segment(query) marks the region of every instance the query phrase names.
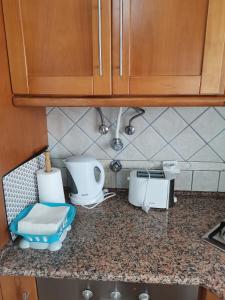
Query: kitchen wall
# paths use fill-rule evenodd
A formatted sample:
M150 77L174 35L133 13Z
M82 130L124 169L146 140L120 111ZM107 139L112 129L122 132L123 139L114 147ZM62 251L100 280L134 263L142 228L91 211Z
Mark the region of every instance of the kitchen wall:
M110 143L115 133L116 118L118 112L118 108L102 108L107 124L110 128L109 133L102 137L98 131L98 127L100 123L100 118L97 112L94 108L47 108L47 115L49 138L49 145L51 152L53 165L62 168L64 184L67 185L67 172L64 166L62 159L72 155L88 154L93 156L102 161L106 170L106 187L112 187L123 188L128 186L127 178L129 173L129 168L156 167L160 167L163 160L176 160L180 162L181 172L176 181L176 190L211 191L216 191L225 192L225 107L209 108L202 107L196 108L145 108L146 114L134 121L135 133L134 135L129 136L124 133L124 129L127 124L130 117L134 115L133 109L129 108L124 108L121 127L121 137L124 144L124 148L121 152L116 152L110 147ZM112 159L117 159L121 160L123 166L123 170L116 174L109 170L109 164Z

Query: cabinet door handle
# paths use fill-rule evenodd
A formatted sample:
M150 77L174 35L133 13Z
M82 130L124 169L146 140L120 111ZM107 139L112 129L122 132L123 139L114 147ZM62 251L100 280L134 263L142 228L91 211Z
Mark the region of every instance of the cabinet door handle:
M102 13L101 0L98 0L98 46L99 62L99 74L101 78L103 74L102 55Z
M22 300L29 300L30 293L28 291L24 291L22 295Z
M120 59L119 59L120 61L120 65L119 69L120 77L124 76L123 75L123 0L120 0L120 10L119 14L120 24L119 28L120 26L120 57L119 55Z

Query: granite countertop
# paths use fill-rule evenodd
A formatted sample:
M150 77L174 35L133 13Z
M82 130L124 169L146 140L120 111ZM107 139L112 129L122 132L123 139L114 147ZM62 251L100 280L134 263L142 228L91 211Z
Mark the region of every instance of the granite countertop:
M203 241L201 237L214 226L225 218L225 197L218 194L208 194L203 196L199 194L188 194L178 195L178 203L167 211L151 210L148 214L128 203L126 193L119 193L118 196L105 202L93 210L78 208L77 216L72 228L60 251L55 252L32 250L19 250L17 244L9 245L1 251L0 268L0 275L22 275L42 277L52 277L59 278L63 277L98 280L112 280L138 282L201 285L225 299L225 253Z

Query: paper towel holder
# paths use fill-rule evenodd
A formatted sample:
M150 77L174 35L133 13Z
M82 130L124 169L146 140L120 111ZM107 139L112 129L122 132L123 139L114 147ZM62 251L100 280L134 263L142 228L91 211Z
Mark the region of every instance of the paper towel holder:
M47 172L48 173L52 171L52 169L50 157L50 152L49 151L45 151L44 155L45 153L45 172Z
M62 171L58 168L54 168L51 166L50 153L49 151L45 151L45 167L42 169L37 170L36 174L37 174L38 191L39 195L39 201L42 202L61 203L65 203L65 197L61 172Z

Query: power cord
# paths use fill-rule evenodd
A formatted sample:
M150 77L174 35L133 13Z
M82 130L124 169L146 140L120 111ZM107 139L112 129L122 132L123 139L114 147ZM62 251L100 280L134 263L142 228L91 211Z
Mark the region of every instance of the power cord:
M82 207L90 210L91 209L92 209L96 207L101 203L102 203L106 200L116 196L116 193L114 192L106 192L108 193L104 193L104 197L103 201L101 201L92 205L79 205Z

